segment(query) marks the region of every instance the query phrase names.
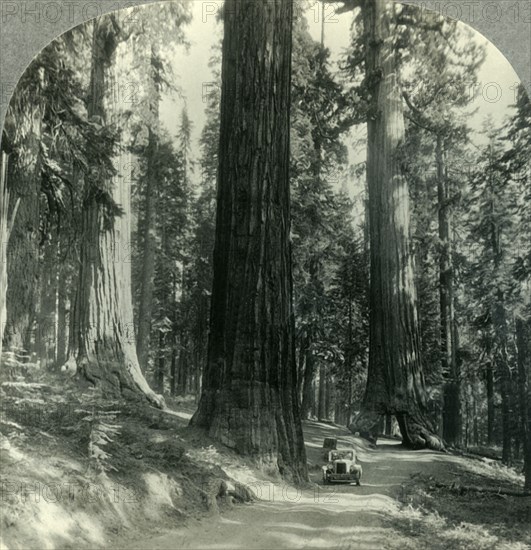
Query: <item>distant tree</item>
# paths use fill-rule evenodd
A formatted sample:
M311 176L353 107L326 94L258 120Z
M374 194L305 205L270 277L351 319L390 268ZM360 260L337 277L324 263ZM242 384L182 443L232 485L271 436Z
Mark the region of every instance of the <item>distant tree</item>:
M347 151L342 139L358 116L352 96L347 94L338 80L332 73L330 65L330 52L325 48L323 35L320 44L311 38L305 18L301 16L294 24L293 68L291 106L291 155L290 160L292 193L295 315L302 417L306 418L313 410L321 420L330 416L329 397L334 395L331 369L338 359L338 349L330 340L333 319L337 312L330 291L335 271L338 267L341 246L338 232L348 231L349 208L335 189L346 171ZM314 403L314 383L318 379L318 403ZM342 224L335 223L342 216Z
M156 202L158 181L160 178L157 161L157 151L159 139L159 107L161 90L164 82L162 60L158 54L156 45L152 43L150 61L150 77L149 82L152 88L148 107L150 116L150 123L147 129L148 133L148 143L145 151L147 164L145 175L143 219L142 229L143 235L142 243L143 249L140 298L138 312L137 351L140 365L144 372L147 370L151 333L156 248L157 244L156 224L157 206Z
M134 43L134 65L140 77L137 86L142 92L134 111L134 123L136 137L140 134L143 138L135 139L135 147L141 147L142 142L148 142L142 152L145 157L147 165L138 184L137 192L142 194L144 203L141 210L141 221L139 225L140 245L142 249L141 272L139 276L139 291L137 325L137 351L141 368L146 372L148 365L152 328L154 297L155 260L160 239L156 226L156 221L160 195L158 166L157 152L159 141L163 139L159 116L159 106L163 91L170 91L174 90L170 60L176 46L185 44L184 27L190 20L189 4L185 2L145 6L139 13L139 19L132 24L131 32Z
M399 17L408 19L401 38L405 46L401 51L401 62L406 70L401 80L404 99L407 105L406 117L417 130L414 141L416 148L409 142L410 154L414 163L427 154L431 156L431 162L424 161L424 173L418 178L421 187L436 186L438 229L437 239L428 240L431 215L430 189L425 194L423 217L417 242L422 238L424 246L421 250L420 269L425 266L430 254L430 244L437 243L432 253L438 260L439 320L439 353L443 383L442 415L443 419L443 439L450 444L459 444L461 440L461 376L459 369L455 307L456 303L454 257L454 212L459 183L454 181L455 169L464 163L459 156L467 142L467 118L465 109L473 98L469 92L477 81L477 72L484 59L484 49L471 39L471 31L456 21L446 21L437 14L423 13L421 22L417 8L404 6ZM421 327L427 310L421 307ZM426 173L434 176L433 181L426 181ZM409 177L411 190L415 182ZM433 282L428 282L423 290L427 289ZM414 211L420 209L415 204Z
M511 412L513 408L513 370L511 366L513 351L509 323L510 314L515 298L513 291L514 280L511 275L511 267L514 261L512 244L518 231L518 218L515 214L518 197L518 188L516 183L503 160L504 146L501 136L493 129L488 129L488 142L478 158L478 168L472 173L468 223L474 252L474 259L470 267L469 282L475 301L474 323L483 334L482 344L487 355L493 378L489 392L494 392L494 383L498 381L501 398L501 416L503 449L502 456L505 463L511 463L513 456ZM486 125L491 128L491 121Z

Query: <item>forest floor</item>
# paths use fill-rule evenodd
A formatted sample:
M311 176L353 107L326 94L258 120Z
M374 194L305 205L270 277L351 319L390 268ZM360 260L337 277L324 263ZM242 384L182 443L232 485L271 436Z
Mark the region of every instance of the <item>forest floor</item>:
M521 492L523 476L495 461L427 451L407 451L396 440L382 439L375 448L338 426L319 422L303 423L312 483L298 489L283 483L273 472L256 471L250 463L186 427L195 407L192 401L172 400L169 404L174 411L163 413L150 408L120 410L111 422L119 428L104 444L99 439L101 430L85 401L73 402L74 388L1 384L0 450L1 474L0 549L86 548L141 549L291 548L394 549L523 549L531 545L531 498L508 494ZM337 437L340 446L355 446L364 471L362 487L321 485L322 445L325 437ZM94 448L98 464L107 467L105 473L94 467Z

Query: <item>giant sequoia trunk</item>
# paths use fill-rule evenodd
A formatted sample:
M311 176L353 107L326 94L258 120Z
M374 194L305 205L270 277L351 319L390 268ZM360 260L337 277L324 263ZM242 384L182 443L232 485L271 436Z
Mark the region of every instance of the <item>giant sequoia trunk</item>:
M82 219L82 236L79 281L75 310L73 342L74 346L70 360L76 360L79 372L90 381L100 386L108 393L118 393L132 397L146 397L157 406L163 406L163 400L150 389L140 370L134 342L130 263L125 253L130 240L130 191L127 177L113 178L99 166L86 177L84 189L84 205ZM118 40L115 20L110 16L103 16L94 21L89 108L89 116L94 123L111 124L114 105L109 104L109 91ZM121 208L121 214L116 214L117 207Z
M456 333L455 326L452 251L452 224L450 208L449 183L446 174L442 136L438 134L436 140L436 149L439 235L440 244L439 269L440 323L441 335L441 361L444 380L443 431L443 437L446 442L453 445L460 445L461 429L460 375L458 368L455 337Z
M365 0L363 11L366 40L366 82L371 87L372 104L369 111L368 130L367 172L369 194L370 254L370 335L368 380L362 411L353 426L372 439L377 438L380 415L393 413L399 422L404 444L414 448L441 448L442 444L426 415L426 393L421 360L412 253L410 249L408 185L401 171L400 156L405 134L402 99L397 78L397 63L395 57L393 6L384 0Z
M225 5L222 75L221 122L214 273L208 359L199 407L191 424L208 430L209 434L240 453L252 456L264 464L276 464L282 475L297 481L307 480L307 467L297 393L293 311L292 306L292 268L290 242L289 135L292 5L290 0L259 2L252 0L226 0Z

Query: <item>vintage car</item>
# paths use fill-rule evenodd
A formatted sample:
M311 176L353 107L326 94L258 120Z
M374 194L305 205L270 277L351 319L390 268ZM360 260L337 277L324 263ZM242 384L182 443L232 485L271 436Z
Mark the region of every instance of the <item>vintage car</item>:
M323 481L325 484L330 483L355 483L360 486L361 467L356 464L356 454L354 449L338 449L328 451L328 463L322 467L323 473Z

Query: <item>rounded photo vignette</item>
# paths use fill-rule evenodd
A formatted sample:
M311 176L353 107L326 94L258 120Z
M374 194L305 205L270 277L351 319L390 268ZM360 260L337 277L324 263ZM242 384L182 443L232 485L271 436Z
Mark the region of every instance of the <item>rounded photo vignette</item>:
M6 111L18 81L33 58L53 40L69 29L103 14L118 10L130 9L128 17L134 20L141 6L157 2L142 0L0 0L0 123L3 127ZM512 66L526 89L531 95L531 0L472 0L468 1L444 0L409 0L405 3L418 6L422 11L431 11L467 24L480 33L500 50ZM335 15L349 2L326 2L324 11L317 0L313 10L311 6L312 0L294 0L294 12L304 4L310 4L310 11L316 19L323 19L324 26L332 27L338 20ZM487 102L492 103L501 100L503 96L514 96L518 82L505 91L506 83L499 85L494 74L489 82L482 82L482 94ZM222 0L190 0L194 3L201 3L202 22L207 23L209 19L217 17L223 4ZM134 102L136 90L129 88L114 91L115 100L125 103ZM205 92L212 83L205 82L197 92L204 100Z

